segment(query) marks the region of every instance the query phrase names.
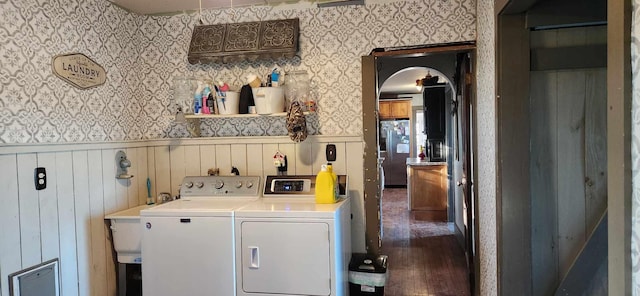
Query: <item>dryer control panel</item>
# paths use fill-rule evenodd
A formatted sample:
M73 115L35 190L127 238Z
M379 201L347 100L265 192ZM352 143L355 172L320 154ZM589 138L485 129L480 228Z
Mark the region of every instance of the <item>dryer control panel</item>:
M180 188L180 192L181 198L190 197L232 197L236 196L247 197L259 197L262 186L261 185L259 176L188 176L184 178Z
M279 175L277 176L267 176L265 182L263 197L313 197L315 193L315 175ZM348 188L346 175L337 175L338 178L339 196L346 197Z

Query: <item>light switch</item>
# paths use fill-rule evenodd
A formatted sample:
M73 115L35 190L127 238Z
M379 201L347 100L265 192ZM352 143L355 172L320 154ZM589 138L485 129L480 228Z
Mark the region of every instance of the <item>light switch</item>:
M37 167L35 170L34 174L35 180L35 186L36 190L41 190L46 188L46 169L43 167Z
M326 147L326 160L330 162L336 160L336 148L335 144L327 144Z

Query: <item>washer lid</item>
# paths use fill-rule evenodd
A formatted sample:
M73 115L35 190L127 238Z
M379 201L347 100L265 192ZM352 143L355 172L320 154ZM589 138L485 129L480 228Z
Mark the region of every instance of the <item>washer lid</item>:
M281 218L334 218L339 210L350 202L348 198L340 199L337 203L331 204L317 204L314 199L263 198L235 210L235 217L258 217Z
M180 199L157 206L149 209L143 210L140 213L141 216L166 216L170 217L183 216L196 216L219 217L229 217L233 216L233 211L238 208L251 202L253 200L239 199L219 199L215 200L207 199L194 199L192 200Z

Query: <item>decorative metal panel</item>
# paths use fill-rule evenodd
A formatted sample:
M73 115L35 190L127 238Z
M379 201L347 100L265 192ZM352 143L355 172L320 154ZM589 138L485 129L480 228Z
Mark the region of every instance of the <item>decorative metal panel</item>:
M211 52L222 52L226 27L223 23L222 25L217 25L197 26L194 28L190 47L189 54L201 54Z
M226 38L227 36L227 41L224 45L225 52L242 51L254 51L259 50L258 43L260 24L260 22L247 22L245 23L239 23L229 24L227 27Z
M263 59L274 59L282 57L294 57L298 51L299 19L279 20L200 26L196 26L193 31L192 38L189 50L188 60L191 64L217 62L227 63L245 60L252 61Z
M286 20L265 22L262 27L260 36L262 37L260 44L263 49L272 49L290 48L295 47L297 40L298 19L293 20Z

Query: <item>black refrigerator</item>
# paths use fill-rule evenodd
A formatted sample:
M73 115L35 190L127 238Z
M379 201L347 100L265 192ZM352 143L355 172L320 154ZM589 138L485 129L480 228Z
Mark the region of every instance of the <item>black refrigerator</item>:
M436 84L436 85L425 87L423 91L423 104L425 120L425 129L427 136L427 152L429 160L437 162L442 161L446 161L446 105L445 88L446 84Z
M383 157L382 167L384 172L384 187L406 187L407 183L406 159L410 157L410 136L411 128L409 119L400 119L398 120L382 120L379 127L380 135L379 139L380 147L380 157Z

